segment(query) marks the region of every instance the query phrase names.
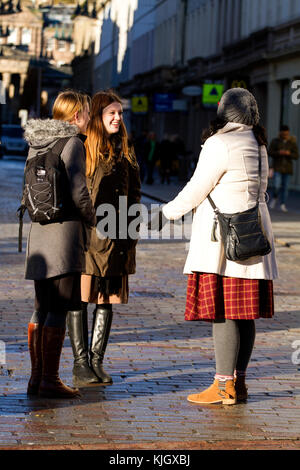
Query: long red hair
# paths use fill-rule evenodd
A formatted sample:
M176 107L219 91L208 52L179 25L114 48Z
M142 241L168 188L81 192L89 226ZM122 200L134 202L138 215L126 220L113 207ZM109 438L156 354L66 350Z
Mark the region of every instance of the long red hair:
M121 98L114 92L110 90L108 91L101 91L95 94L91 101L90 119L87 130L87 138L85 142L86 152L86 172L87 176L92 176L94 173L101 159L108 163L111 161L116 153L118 146L123 154L133 166L136 166L136 159L133 149L129 147L127 130L123 121L121 123L118 133L111 136L106 132L102 118L103 109L115 102L122 104Z

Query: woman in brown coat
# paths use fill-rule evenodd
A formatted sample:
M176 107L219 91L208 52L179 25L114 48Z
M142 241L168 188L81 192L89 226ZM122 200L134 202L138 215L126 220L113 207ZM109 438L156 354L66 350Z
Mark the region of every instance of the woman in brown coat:
M113 314L112 304L128 303L128 275L135 273L135 257L138 232L130 229L130 223L135 224L133 216L128 216L128 210L140 202L140 184L139 169L133 149L128 140L127 132L123 120L122 100L113 92L99 92L92 98L91 109L91 117L87 132L86 148L87 156L86 164L87 174L87 183L93 204L97 212L98 225L91 230L89 249L86 255L85 270L81 277L82 312L73 312L68 318L70 335L73 348L74 358L73 378L76 383L93 383L96 375L98 383L111 384L113 379L103 370L102 364L110 332ZM95 303L89 359L88 350L87 303Z

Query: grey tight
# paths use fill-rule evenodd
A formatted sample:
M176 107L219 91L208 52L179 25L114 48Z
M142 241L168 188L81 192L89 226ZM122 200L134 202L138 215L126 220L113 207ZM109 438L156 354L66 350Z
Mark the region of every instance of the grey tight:
M251 357L255 339L255 320L223 320L221 321L214 321L213 326L213 334L215 350L216 364L216 373L222 375L233 376L235 370L246 371L249 362Z

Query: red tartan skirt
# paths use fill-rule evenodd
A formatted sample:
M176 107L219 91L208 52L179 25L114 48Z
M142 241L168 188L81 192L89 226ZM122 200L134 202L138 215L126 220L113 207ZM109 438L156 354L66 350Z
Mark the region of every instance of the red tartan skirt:
M240 320L251 320L261 318L271 318L274 314L273 281L269 280L243 279L226 277L216 274L196 272L188 276L187 294L185 316L185 320L190 321L202 320L209 321L221 319Z

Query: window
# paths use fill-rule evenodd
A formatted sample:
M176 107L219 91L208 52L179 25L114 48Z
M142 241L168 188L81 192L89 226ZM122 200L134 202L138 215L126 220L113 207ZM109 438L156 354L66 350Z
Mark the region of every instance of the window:
M10 44L16 44L17 40L17 29L15 28L9 27L8 30L8 36L7 43Z
M21 41L22 45L30 45L31 41L31 30L27 28L23 28L22 31L22 36Z
M65 41L59 40L58 43L58 50L61 51L65 51L66 47L65 46Z
M54 37L49 37L47 40L47 51L52 51L54 48Z

